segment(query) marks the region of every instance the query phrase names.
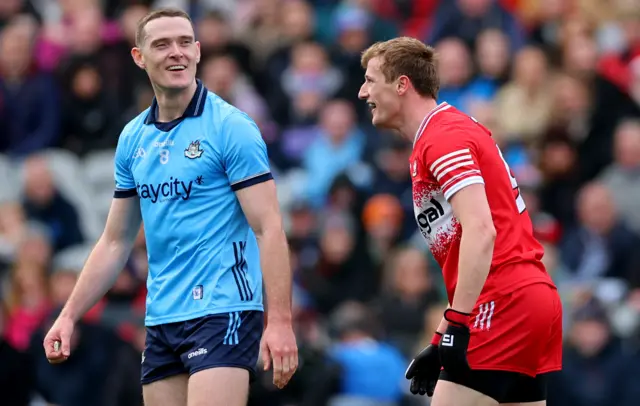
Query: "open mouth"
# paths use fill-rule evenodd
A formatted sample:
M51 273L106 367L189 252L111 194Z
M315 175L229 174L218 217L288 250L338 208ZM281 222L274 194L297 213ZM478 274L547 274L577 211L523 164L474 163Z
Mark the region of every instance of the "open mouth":
M168 67L167 70L172 71L182 71L186 69L186 66L184 65L172 65Z
M367 104L369 107L372 113L375 110L376 106L376 104L372 102L367 102Z

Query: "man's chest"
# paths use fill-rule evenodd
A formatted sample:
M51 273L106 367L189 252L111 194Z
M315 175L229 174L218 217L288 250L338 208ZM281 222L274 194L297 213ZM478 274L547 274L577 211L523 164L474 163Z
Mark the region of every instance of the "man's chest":
M131 170L140 198L155 203L177 200L188 200L192 198L196 190L203 191L210 185L215 171L212 166L214 154L208 141L203 137L196 138L189 140L179 134L173 134L169 132L141 138L135 149Z

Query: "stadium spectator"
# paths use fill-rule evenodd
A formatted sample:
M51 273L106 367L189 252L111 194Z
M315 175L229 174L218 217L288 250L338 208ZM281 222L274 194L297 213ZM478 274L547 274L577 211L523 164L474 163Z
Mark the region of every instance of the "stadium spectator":
M568 342L563 359L563 370L555 382L550 386L550 398L556 404L578 406L606 406L610 405L629 406L636 404L637 400L628 397L629 391L625 389L632 385L630 375L624 371L631 371L631 364L626 356L619 339L612 332L605 309L596 301L591 301L577 309L573 315L573 324L568 333Z
M486 101L492 98L497 90L492 83L476 77L471 62L471 55L468 47L458 38L451 37L443 39L437 43L436 48L439 55L439 64L438 68L440 72L441 85L439 93L439 98L453 105L459 106L461 110L469 114L476 103Z
M328 356L338 364L341 371L338 381L338 388L334 397L329 401L328 405L333 406L368 405L373 406L394 406L402 399L404 383L402 376L404 369L405 359L396 348L377 339L378 333L373 316L367 307L357 302L345 302L332 314L331 323L338 341L328 351ZM366 376L362 371L378 368L379 374Z
M107 392L106 379L110 375L115 356L123 344L111 330L104 326L94 323L89 316L78 324L71 339L71 344L75 355L73 360L60 366L50 364L42 355L42 342L47 331L70 294L87 254L84 250L70 249L56 256L49 284L53 309L32 337L29 352L35 368L35 385L39 394L52 404L78 406L90 404L100 406L104 404Z
M25 173L23 206L25 214L28 219L37 221L45 225L48 229L54 251L57 252L73 245L83 242L83 236L80 227L78 212L59 191L54 183L47 158L41 155L32 155L24 162L24 173Z
M146 72L132 63L130 53L135 44L136 29L138 20L148 13L149 7L143 3L134 3L122 8L118 21L121 34L121 39L114 44L114 54L113 61L117 63L118 72L117 87L113 88L106 83L103 84L105 88L110 90L116 94L125 122L136 116L139 111L146 107L138 108L137 103L139 102L144 106L148 106L152 97L152 92L150 91ZM146 101L141 101L149 91L151 94ZM102 71L98 71L103 79L106 75Z
M141 315L134 313L129 315L126 321L130 336L128 340L120 345L114 353L111 361L112 365L109 369L109 375L104 383L106 387L105 392L104 406L143 406L143 401L139 385L140 379L140 364L141 354L144 350L145 346L145 340L144 321Z
M542 144L539 150L539 166L542 178L539 192L540 204L542 210L549 213L559 221L564 226L572 226L575 222L575 209L574 202L575 196L580 186L578 159L577 151L573 143L565 138L564 134L556 135L552 133Z
M374 263L374 269L380 268L389 256L401 238L403 215L402 207L397 197L386 194L379 194L373 196L367 200L363 209L362 217L362 222L367 236L366 245L370 256ZM379 275L380 271L373 274Z
M249 78L254 78L254 67L250 49L244 43L235 40L231 26L228 17L220 11L211 11L197 21L196 34L200 40L203 59L213 56L218 55L228 56L234 60L237 69Z
M123 124L122 114L118 109L117 93L106 87L95 61L78 58L70 62L65 72L62 102L64 106L61 119L61 134L59 146L80 156L85 156L91 152L115 148L118 135Z
M321 205L325 202L330 186L337 175L349 167L361 160L365 148L366 140L365 134L358 128L354 111L352 106L344 101L334 100L323 106L320 115L318 128L314 130L315 134L311 134L313 140L305 150L302 164L305 169L310 180L307 184L307 198L315 205ZM327 165L326 158L331 155L331 165Z
M311 42L306 42L295 45L291 50L291 61L282 73L280 81L283 96L290 100L290 110L287 114L289 122L293 124L313 124L317 119L323 104L337 94L344 81L344 74L330 63L326 50L317 43Z
M343 213L335 213L327 215L321 228L320 245L320 253L317 263L314 268L308 270L304 278L304 285L312 297L316 310L323 314L327 314L342 302L349 299L365 301L371 298L373 293L372 288L377 286L377 281L370 277L369 261L363 259L356 247L356 229L353 218Z
M511 39L511 51L517 51L525 41L523 29L515 17L506 10L499 2L492 0L457 0L453 1L441 1L435 13L431 30L427 40L433 44L445 38L452 37L460 38L468 47L473 47L476 39L482 29L495 28L505 32Z
M371 195L382 194L387 194L395 196L398 199L403 211L400 235L400 240L405 240L411 236L415 231L415 221L413 217L412 190L409 176L409 167L407 164L411 151L411 146L404 142L398 141L395 139L389 139L387 143L379 147L374 155L370 160L373 165L373 172L370 190Z
M633 252L640 243L638 236L633 233L626 224L622 222L615 209L611 192L603 185L596 183L586 184L581 190L577 198L578 226L567 231L561 245L562 260L576 283L582 283L591 284L600 278L607 277L627 278L631 270L631 262Z
M41 20L41 16L37 11L33 4L33 1L29 0L7 0L0 3L0 29L5 28L6 24L14 17L19 14L27 14L32 16L39 21Z
M373 32L372 28L376 17L362 8L351 5L346 5L335 10L331 22L335 30L335 42L328 45L332 59L337 67L345 74L344 84L340 91L340 96L355 104L360 105L357 100L357 95L361 82L362 73L360 63L360 57L361 53L371 41ZM357 109L359 115L364 113L365 105Z
M288 234L288 239L292 253L296 258L295 263L298 267L303 268L313 265L317 259L318 251L318 231L319 217L312 207L301 199L292 204L289 210L290 218L290 224Z
M21 16L14 19L0 32L0 118L0 131L3 135L0 141L0 152L18 158L55 145L59 136L60 109L59 102L59 85L51 75L39 69L33 57L33 50L38 27L31 17Z
M621 123L616 131L614 141L614 162L602 172L599 178L610 190L615 191L612 196L619 214L623 220L636 234L640 234L640 214L637 209L637 204L640 200L640 120L629 120Z
M0 274L11 262L15 257L17 247L22 237L25 228L24 223L24 213L20 203L5 196L0 201ZM10 179L8 176L4 179Z
M239 67L238 60L229 53L222 53L217 55L215 54L207 58L202 62L201 73L201 77L206 87L228 102L243 110L253 117L264 111L266 107L262 98L256 91L252 83Z
M550 87L552 83L549 76L547 58L539 48L529 47L521 50L516 56L513 63L512 81L505 84L496 96L496 120L501 142L507 144L531 144L539 142L541 136L549 125L552 105Z
M68 59L80 56L97 58L101 65L107 64L112 57L113 45L120 39L120 30L117 23L108 21L103 14L99 3L94 0L78 1L67 1L58 3L59 8L59 18L46 23L36 49L36 53L39 66L48 71L54 71L59 68L64 69L64 65ZM107 79L116 81L120 79L108 74ZM105 72L117 73L106 68Z
M382 326L388 341L394 344L407 358L414 354L415 339L421 332L424 322L424 315L441 301L441 295L438 291L433 279L426 256L423 252L413 248L399 248L387 256L387 261L383 276L383 291L380 297L373 303L377 311L378 319Z
M585 141L593 131L592 124L593 95L589 90L589 82L582 80L578 77L563 71L552 79L550 91L552 95L551 108L552 113L548 127L547 137L554 135L559 138L562 135L578 145Z
M477 60L479 76L485 80L489 81L495 86L500 86L504 84L509 74L510 61L509 38L504 33L499 30L493 29L487 29L482 31L476 40L476 51L475 56Z
M1 396L2 404L8 406L24 406L29 404L33 391L33 375L34 371L30 364L28 355L12 346L4 337L5 316L5 308L0 305L0 387L9 389Z
M52 251L50 235L47 229L41 225L30 223L19 246L14 264L3 287L6 292L5 303L7 311L5 327L5 337L13 348L24 351L29 347L31 336L39 327L51 311L51 305L49 299L48 274Z

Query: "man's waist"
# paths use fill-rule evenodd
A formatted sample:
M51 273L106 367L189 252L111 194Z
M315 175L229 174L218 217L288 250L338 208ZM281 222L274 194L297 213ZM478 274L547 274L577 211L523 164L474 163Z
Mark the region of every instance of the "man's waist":
M500 266L491 269L480 295L479 299L493 298L508 294L528 285L539 283L545 283L551 286L555 286L550 276L546 271L542 263L533 262L523 262L507 264Z
M145 325L150 326L187 321L210 315L246 311L265 311L262 302L246 302L238 304L217 305L213 304L203 308L193 309L188 311L180 310L173 312L162 311L158 309L147 308L145 319Z
M492 266L479 296L478 302L496 298L513 292L516 290L528 285L538 283L545 283L555 288L555 284L541 263L533 262L519 262L515 263L504 264L496 267ZM448 292L450 304L452 303L456 285Z
M499 297L510 294L518 290L534 284L543 283L556 288L553 282L550 278L546 278L533 276L531 278L523 279L518 281L498 284L486 284L479 297L477 303L482 303L490 300L494 300Z
M221 255L217 253L208 253L200 251L192 251L191 257L181 261L181 257L186 254L180 253L180 257L164 260L151 258L148 264L148 276L149 280L160 285L190 279L190 276L185 277L185 273L195 276L193 280L202 279L209 281L215 280L217 276L229 271L233 268L238 266L234 260L229 260L221 261L213 259ZM248 269L246 261L243 265L245 271L253 271Z

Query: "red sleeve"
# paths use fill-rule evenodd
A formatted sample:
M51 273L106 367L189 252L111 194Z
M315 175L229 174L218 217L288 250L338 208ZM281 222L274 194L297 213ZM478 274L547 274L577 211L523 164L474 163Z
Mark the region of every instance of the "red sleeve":
M449 200L455 193L463 188L472 184L485 184L478 163L478 146L470 132L478 130L455 126L447 126L445 131L432 135L426 143L424 152L425 166L441 188L445 198Z

